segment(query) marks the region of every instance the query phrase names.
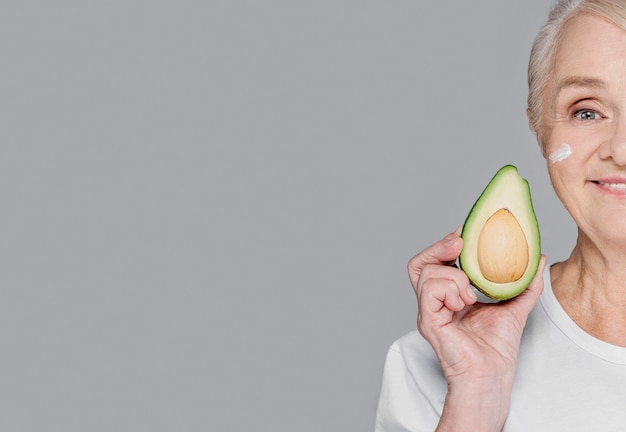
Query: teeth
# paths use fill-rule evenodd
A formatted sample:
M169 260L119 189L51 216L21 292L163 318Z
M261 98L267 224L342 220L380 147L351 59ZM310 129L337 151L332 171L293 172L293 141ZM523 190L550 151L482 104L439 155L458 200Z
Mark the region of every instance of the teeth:
M615 184L611 183L607 183L597 182L601 185L610 189L622 190L626 190L626 183L617 183Z

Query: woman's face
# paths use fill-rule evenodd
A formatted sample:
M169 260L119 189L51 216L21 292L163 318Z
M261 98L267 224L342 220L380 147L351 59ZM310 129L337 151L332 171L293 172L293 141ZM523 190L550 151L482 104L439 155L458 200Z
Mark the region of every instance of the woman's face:
M554 163L548 161L549 174L557 194L582 231L597 242L626 242L626 32L600 18L583 15L572 20L565 32L557 53L552 79L546 94L546 105L553 108L547 123L549 127L544 138L546 155L550 155L563 144L569 144L572 154L564 160Z

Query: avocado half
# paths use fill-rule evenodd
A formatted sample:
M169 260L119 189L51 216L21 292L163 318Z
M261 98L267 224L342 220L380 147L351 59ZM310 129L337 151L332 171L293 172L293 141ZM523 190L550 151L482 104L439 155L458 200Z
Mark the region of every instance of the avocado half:
M512 165L505 165L495 175L472 207L464 223L461 235L464 243L459 259L460 268L466 273L473 286L490 298L498 300L505 300L516 296L526 289L537 272L541 255L540 232L533 206L528 182L518 174L517 168Z

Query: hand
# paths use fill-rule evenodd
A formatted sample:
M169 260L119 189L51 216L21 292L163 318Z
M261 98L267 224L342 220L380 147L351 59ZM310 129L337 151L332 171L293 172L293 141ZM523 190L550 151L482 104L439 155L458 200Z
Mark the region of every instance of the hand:
M497 304L476 303L477 299L464 272L454 266L463 246L458 230L425 249L409 261L408 268L409 276L418 300L418 329L432 346L440 362L447 381L449 390L440 425L447 424L454 430L453 422L468 413L478 422L474 427L468 425L468 417L462 418L464 428L478 430L500 430L506 418L522 331L529 313L536 302L543 288L543 271L546 258L542 256L537 274L527 289L517 297ZM470 406L475 401L480 401L480 407ZM485 419L481 417L481 411L485 411ZM480 423L484 420L493 424Z

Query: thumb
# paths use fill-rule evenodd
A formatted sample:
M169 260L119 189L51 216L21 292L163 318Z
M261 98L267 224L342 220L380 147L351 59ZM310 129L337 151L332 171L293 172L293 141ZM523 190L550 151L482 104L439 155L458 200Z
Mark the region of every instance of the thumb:
M510 301L516 310L525 321L529 313L536 303L542 292L544 287L544 273L546 262L546 258L543 254L540 259L539 265L535 276L527 288L519 295Z

